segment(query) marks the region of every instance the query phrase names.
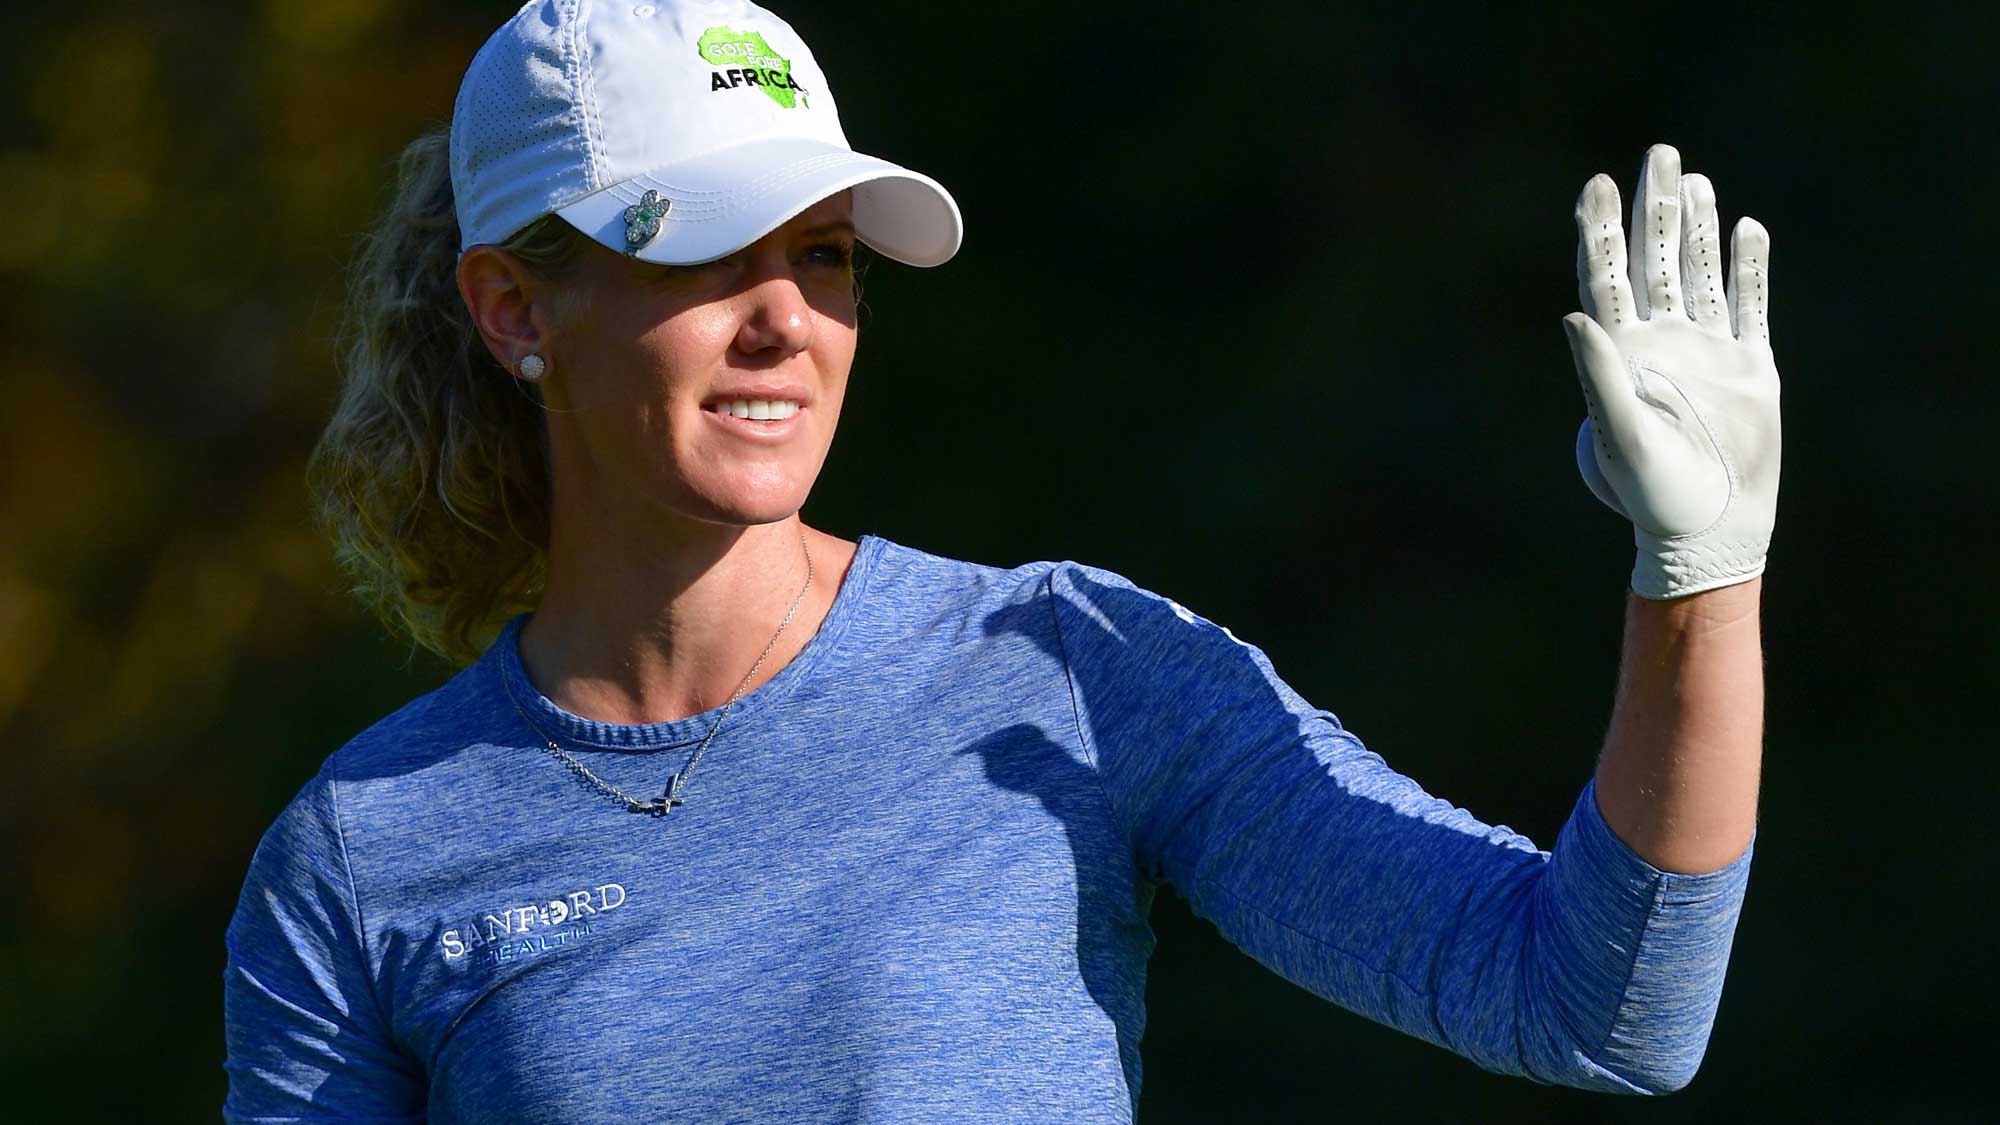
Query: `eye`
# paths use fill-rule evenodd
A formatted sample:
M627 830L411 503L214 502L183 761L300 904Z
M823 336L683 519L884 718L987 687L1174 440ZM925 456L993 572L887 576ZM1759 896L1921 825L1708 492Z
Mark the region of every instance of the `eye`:
M808 248L807 255L809 259L819 264L838 269L845 269L853 263L854 248L851 243L836 241L827 241Z

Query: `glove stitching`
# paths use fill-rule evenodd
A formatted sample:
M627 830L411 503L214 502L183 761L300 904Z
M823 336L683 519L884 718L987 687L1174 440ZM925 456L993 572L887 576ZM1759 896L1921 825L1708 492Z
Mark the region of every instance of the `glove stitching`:
M1638 383L1637 375L1642 372L1656 376L1675 392L1700 424L1703 434L1723 465L1728 489L1724 504L1710 524L1694 532L1668 536L1657 536L1664 544L1690 543L1714 532L1728 516L1740 491L1738 468L1722 442L1718 440L1715 429L1697 403L1667 374L1637 358L1628 361Z

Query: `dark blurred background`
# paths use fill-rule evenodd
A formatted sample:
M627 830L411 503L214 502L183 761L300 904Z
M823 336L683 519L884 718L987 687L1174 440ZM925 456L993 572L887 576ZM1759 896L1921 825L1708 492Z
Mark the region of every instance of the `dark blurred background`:
M1993 317L1997 198L1991 42L1947 5L1726 9L1111 5L780 4L828 71L854 145L930 172L954 191L969 222L963 253L936 272L877 262L842 431L805 514L816 525L997 565L1066 557L1118 570L1264 647L1285 679L1433 792L1548 845L1593 768L1615 679L1630 531L1580 484L1570 447L1583 408L1559 322L1576 305L1571 204L1591 173L1611 172L1628 199L1645 146L1666 140L1716 183L1725 225L1747 211L1773 232L1773 345L1786 386L1784 491L1765 593L1769 733L1757 860L1707 1061L1689 1089L1665 1099L1610 1098L1499 1077L1325 1003L1261 969L1168 894L1158 904L1141 1121L1990 1121L1991 934L1970 903L1994 863L1990 708L1999 660L1992 611L1994 361L1975 357L1975 329ZM0 45L0 326L0 893L0 1119L214 1121L222 1098L221 939L255 841L287 800L341 742L451 671L390 638L351 601L308 517L300 469L337 390L330 344L353 240L387 198L389 160L425 124L446 118L464 65L511 3L38 4L16 12Z

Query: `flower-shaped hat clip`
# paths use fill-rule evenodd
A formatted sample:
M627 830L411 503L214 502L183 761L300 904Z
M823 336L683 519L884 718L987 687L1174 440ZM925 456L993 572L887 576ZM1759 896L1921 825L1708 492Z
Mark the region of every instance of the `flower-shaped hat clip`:
M656 190L646 190L640 202L625 209L623 216L625 223L625 238L628 253L634 253L657 236L661 228L662 221L671 208L671 200L661 197Z

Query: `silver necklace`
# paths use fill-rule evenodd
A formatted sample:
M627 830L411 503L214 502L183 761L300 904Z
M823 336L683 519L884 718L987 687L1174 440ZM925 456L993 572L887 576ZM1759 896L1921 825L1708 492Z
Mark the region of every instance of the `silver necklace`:
M503 676L503 686L524 723L545 742L547 750L599 790L623 803L629 811L663 817L674 807L684 803L679 795L692 771L720 727L724 719L773 648L778 637L789 623L811 585L814 574L810 552L801 528L801 545L806 557L808 572L806 582L765 649L723 709L688 765L673 774L662 796L646 801L638 799L599 777L580 761L565 751L532 721Z

